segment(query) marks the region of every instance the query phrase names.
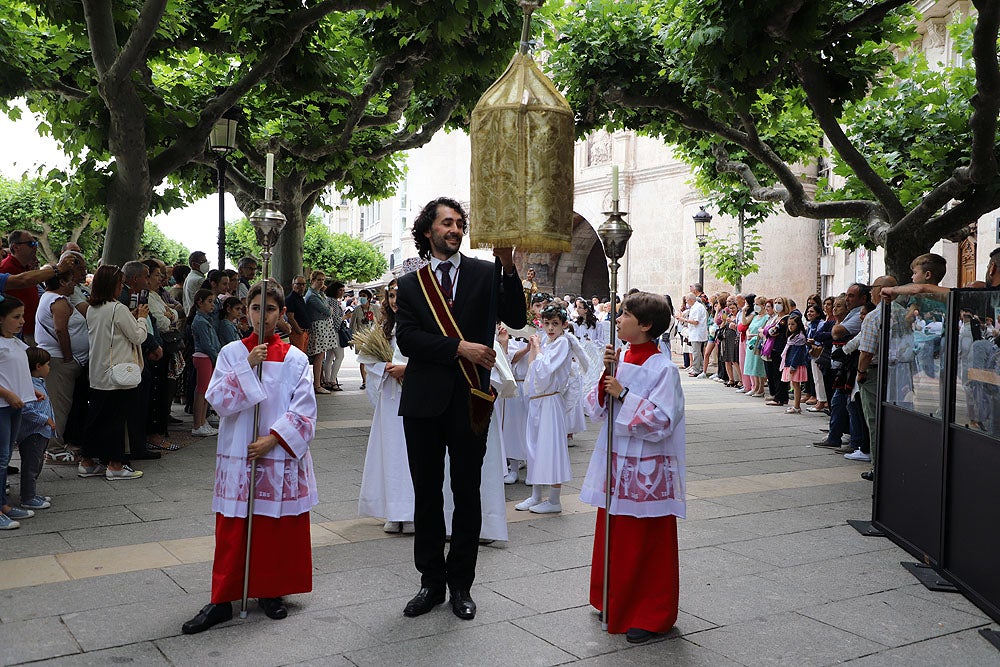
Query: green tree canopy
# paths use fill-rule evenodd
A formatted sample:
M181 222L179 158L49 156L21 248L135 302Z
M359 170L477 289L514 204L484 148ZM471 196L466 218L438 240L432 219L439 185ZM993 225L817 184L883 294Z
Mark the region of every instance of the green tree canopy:
M965 63L934 73L919 56L897 57L913 50L917 17L908 0L832 0L820 4L775 0L741 3L724 0L593 0L586 2L550 3L544 8L553 25L548 68L576 111L581 134L598 127L627 128L662 137L700 170L703 183L740 184L755 200L781 205L790 215L840 221L849 244L885 245L888 269L898 277L907 277L908 262L943 237L962 236L981 215L1000 206L1000 176L995 155L1000 94L997 43L1000 3L974 2L979 17L965 21L970 36L955 40ZM807 167L826 157L825 145L833 148L839 173L849 177L844 190L815 194Z

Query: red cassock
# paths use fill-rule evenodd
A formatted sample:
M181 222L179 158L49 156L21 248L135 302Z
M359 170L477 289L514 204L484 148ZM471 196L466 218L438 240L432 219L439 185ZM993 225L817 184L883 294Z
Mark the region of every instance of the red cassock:
M675 624L678 614L679 592L679 574L676 516L638 518L629 516L611 515L611 535L609 593L609 633L624 633L631 627L661 633L668 632ZM604 540L605 509L598 509L592 563L590 590L590 604L603 612Z
M271 598L312 591L312 567L309 512L296 516L274 518L255 515L254 520L248 598ZM242 598L245 558L246 532L246 519L226 517L216 514L216 544L212 578L211 603L231 602Z

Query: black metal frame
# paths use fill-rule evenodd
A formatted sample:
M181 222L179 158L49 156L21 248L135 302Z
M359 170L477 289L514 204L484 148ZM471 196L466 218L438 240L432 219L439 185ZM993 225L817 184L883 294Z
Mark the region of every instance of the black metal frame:
M891 308L883 308L882 339L879 364L877 429L879 437L871 524L902 548L933 569L994 620L1000 623L1000 584L996 555L1000 550L1000 439L953 423L958 377L958 343L959 305L965 295L984 295L984 290L961 289L949 292L944 327L940 374L944 380L940 419L886 403L888 379L888 346Z

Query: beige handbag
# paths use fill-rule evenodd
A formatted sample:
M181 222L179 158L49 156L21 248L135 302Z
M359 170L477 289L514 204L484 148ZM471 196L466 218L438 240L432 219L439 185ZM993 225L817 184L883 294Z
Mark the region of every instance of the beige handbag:
M114 364L110 364L110 353L109 357L109 367L106 373L107 378L111 384L120 389L131 389L137 387L141 382L142 369L136 349L136 345L132 344L133 361ZM113 351L113 345L115 308L120 304L113 301L113 309L110 324L110 344Z

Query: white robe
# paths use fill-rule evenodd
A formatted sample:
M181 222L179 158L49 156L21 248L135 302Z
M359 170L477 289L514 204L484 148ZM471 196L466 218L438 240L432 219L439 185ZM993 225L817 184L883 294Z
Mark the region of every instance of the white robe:
M629 391L623 402L616 402L612 465L613 479L611 514L638 517L685 516L685 431L684 398L678 369L666 354L658 353L649 357L643 365L619 363L616 370L616 377ZM607 427L606 408L598 403L600 387L595 386L588 395L588 411L594 420L604 420L581 491L581 500L601 509L605 504L605 484L607 461Z
M397 522L412 522L414 515L414 492L409 467L402 418L398 415L401 390L401 383L385 371L386 364L363 354L359 359L366 369L367 374L366 389L369 399L375 409L367 447L358 505L359 516L370 516ZM402 365L407 364L407 358L400 353L394 335L390 341L393 351L393 364Z
M306 355L296 348L289 348L283 361L263 361L263 383L258 380L256 369L251 368L247 359L249 352L243 341L235 341L221 348L205 397L220 416L213 511L228 517L246 518L249 491L250 463L247 458L247 446L253 441L254 406L260 404L260 434L274 432L295 455L290 455L281 444L256 461L255 514L269 517L296 516L309 510L319 502L309 445L314 435L317 413L312 370Z
M485 455L481 471L480 493L482 520L480 538L484 540L508 541L508 534L506 516L506 500L503 479L507 472L504 444L498 411L494 410L489 424ZM516 383L513 371L500 345L495 342L494 347L497 353L496 363L491 372L491 384L498 393L497 403L502 399L514 397L520 383ZM444 499L444 510L447 534L451 534L452 518L454 510L454 503L450 488L450 472L449 457L445 456Z
M565 392L571 371L570 343L565 334L546 344L531 364L525 382L525 392L528 396L527 451L528 455L527 484L559 484L572 480L567 444Z
M567 433L572 434L585 432L587 428L586 417L584 407L584 391L583 379L589 363L584 350L579 340L571 333L566 332L564 336L570 342L572 362L570 374L564 394L564 399L567 410Z
M527 411L527 398L524 391L524 382L529 366L529 358L527 353L511 366L516 383L516 393L511 397L497 399L506 458L523 461L527 459L526 433ZM527 347L527 343L510 340L508 344L507 360L511 359L518 351Z

